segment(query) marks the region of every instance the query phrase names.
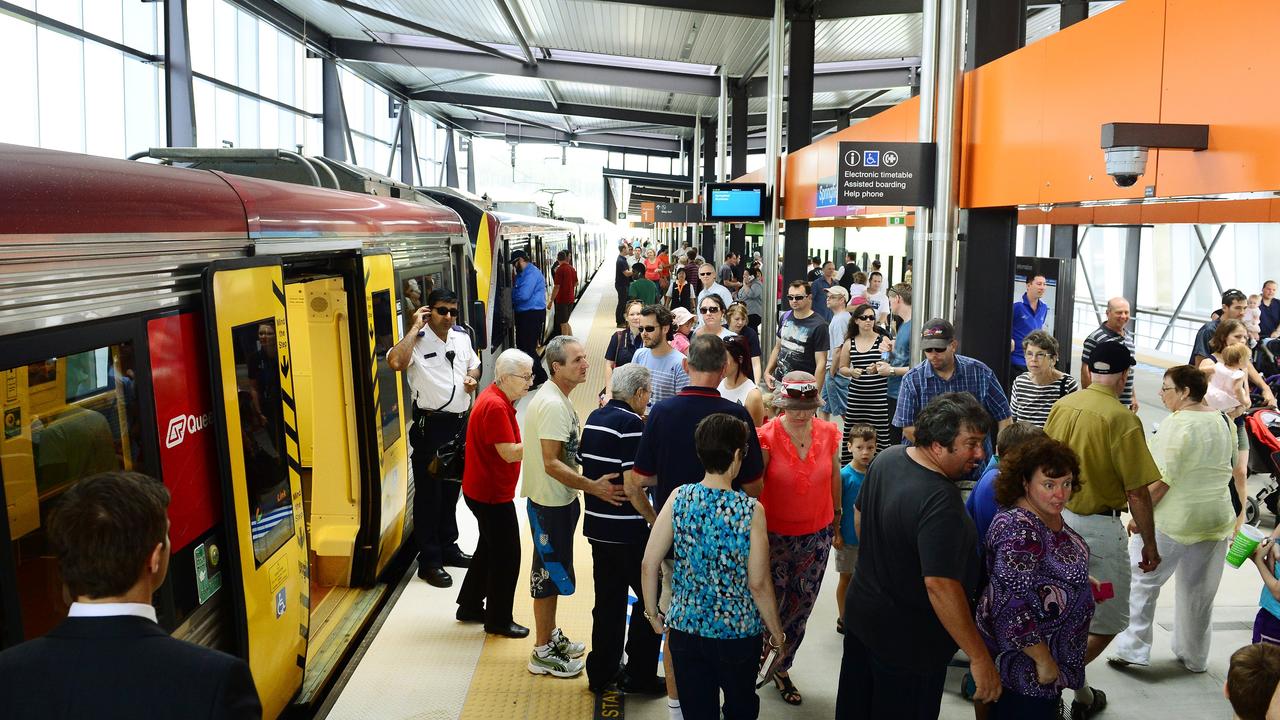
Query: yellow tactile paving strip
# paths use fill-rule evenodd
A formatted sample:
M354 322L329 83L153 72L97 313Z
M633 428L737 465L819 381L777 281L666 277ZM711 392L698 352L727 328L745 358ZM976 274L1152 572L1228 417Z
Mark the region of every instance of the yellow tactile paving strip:
M533 553L521 499L517 498L521 528L521 573L516 592L514 614L516 621L531 628L530 639L517 640L488 636L474 673L461 716L464 720L493 720L499 718L564 720L570 718L591 718L594 697L588 690L585 672L571 679L532 675L526 668L532 647L533 611L528 589L528 574ZM589 361L588 380L570 394L581 422L597 407L598 394L604 386L604 355L610 337L615 330L614 315L616 295L601 271L583 295L571 318L571 324L577 337L584 340ZM594 602L592 587L590 546L579 530L574 547L577 593L559 599L557 620L564 632L575 641L589 644L592 623L591 612Z

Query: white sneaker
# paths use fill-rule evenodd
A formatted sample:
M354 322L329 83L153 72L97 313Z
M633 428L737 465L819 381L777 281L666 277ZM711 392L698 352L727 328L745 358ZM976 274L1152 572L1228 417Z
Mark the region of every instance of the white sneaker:
M584 643L573 642L564 634L560 628L556 628L552 631L551 638L551 645L558 651L569 658L579 658L585 653L586 647Z
M573 677L581 673L583 669L583 661L570 659L560 652L553 643L544 651L535 648L531 654L527 668L529 672L539 675L549 674L556 677L565 678Z

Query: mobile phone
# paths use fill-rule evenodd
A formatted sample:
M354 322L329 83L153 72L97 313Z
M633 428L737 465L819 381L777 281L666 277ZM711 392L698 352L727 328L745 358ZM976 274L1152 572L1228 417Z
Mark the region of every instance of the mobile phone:
M758 671L756 681L756 688L758 689L771 682L775 673L777 661L779 660L779 648L770 648L763 661Z
M1102 582L1092 587L1094 599L1096 603L1104 602L1115 597L1113 582Z

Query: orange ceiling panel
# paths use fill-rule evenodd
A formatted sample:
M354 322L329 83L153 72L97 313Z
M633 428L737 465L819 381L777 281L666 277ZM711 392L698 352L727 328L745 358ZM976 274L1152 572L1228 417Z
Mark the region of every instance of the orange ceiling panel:
M1027 198L1037 198L1042 181L1041 156L1045 97L1048 90L1043 81L1046 58L1045 43L1036 43L1022 51L991 62L968 74L964 89L964 104L960 201L961 207L996 207L1029 203ZM991 112L992 107L1000 107L1000 112Z

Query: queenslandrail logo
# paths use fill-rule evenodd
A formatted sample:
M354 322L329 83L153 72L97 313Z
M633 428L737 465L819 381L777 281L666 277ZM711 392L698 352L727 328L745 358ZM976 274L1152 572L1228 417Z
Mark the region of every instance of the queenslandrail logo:
M202 431L208 427L210 420L210 413L205 413L199 416L188 414L179 415L169 420L166 436L165 445L168 450L181 444L186 439L187 435Z

